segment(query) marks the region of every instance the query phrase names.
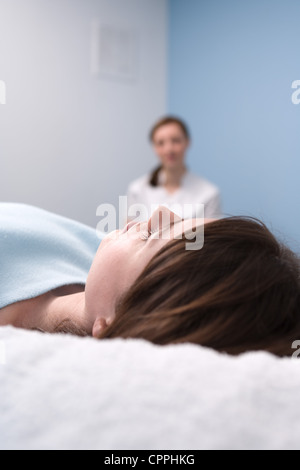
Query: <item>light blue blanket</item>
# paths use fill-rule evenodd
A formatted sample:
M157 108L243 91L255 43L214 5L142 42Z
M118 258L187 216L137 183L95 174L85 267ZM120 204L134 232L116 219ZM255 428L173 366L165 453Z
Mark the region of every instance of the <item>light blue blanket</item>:
M0 203L0 308L16 302L38 296L60 286L74 284L85 284L89 270L101 240L94 229L78 222L29 205L12 203Z

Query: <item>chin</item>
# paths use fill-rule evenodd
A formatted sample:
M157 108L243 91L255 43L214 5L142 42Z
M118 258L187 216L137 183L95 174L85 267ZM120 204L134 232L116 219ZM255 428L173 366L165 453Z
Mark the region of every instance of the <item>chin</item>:
M181 162L179 161L169 161L165 163L164 166L167 169L175 169L179 167L181 167Z

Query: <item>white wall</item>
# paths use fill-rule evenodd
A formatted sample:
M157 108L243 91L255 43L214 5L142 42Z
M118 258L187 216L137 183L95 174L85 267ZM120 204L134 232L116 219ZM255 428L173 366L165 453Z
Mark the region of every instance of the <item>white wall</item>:
M166 111L167 0L0 0L0 79L6 82L6 105L0 105L0 200L30 203L78 220L93 226L97 224L96 209L100 203L111 203L117 206L119 195L124 195L129 182L157 164L147 139L148 130L152 123ZM134 29L138 34L139 54L137 79L132 81L93 78L90 69L91 41L91 24L94 17L105 24Z

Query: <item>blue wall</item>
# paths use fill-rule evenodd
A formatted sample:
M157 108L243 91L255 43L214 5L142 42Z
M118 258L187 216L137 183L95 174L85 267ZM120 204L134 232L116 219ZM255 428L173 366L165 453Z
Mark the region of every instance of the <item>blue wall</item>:
M300 253L299 181L300 169L300 105L292 104L292 82L300 79L300 0L170 0L169 39L169 85L168 110L186 120L190 127L193 139L188 158L189 167L195 172L215 182L222 190L223 208L227 215L247 215L259 217L272 229L274 233Z

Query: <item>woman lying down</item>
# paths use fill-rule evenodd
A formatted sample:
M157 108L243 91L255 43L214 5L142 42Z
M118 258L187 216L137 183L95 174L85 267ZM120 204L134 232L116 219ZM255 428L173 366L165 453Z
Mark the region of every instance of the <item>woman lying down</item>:
M300 338L300 276L299 259L289 249L278 242L262 222L250 218L233 217L209 221L204 226L205 239L202 249L186 249L187 235L203 228L203 221L199 219L182 220L163 206L158 208L147 222L127 225L124 229L112 232L100 240L95 229L35 207L11 203L1 203L0 211L0 324L52 333L60 332L104 338L142 338L158 344L191 342L235 355L249 350L265 350L280 356L293 355L292 343ZM168 211L168 228L163 222L162 212Z

